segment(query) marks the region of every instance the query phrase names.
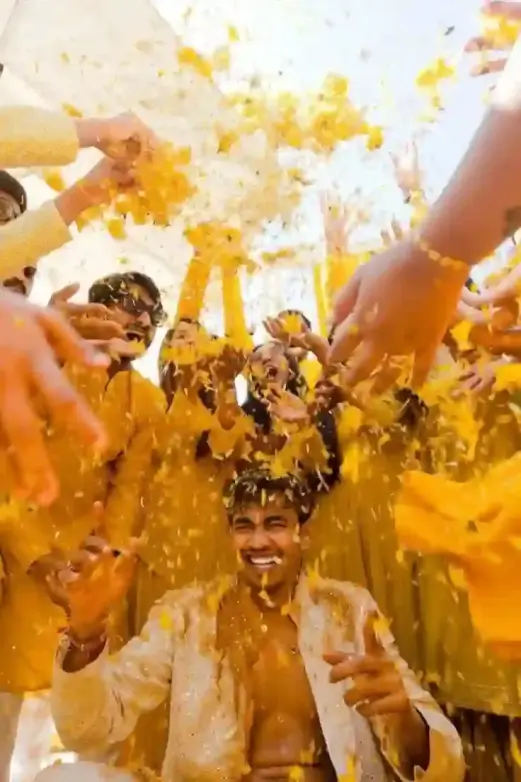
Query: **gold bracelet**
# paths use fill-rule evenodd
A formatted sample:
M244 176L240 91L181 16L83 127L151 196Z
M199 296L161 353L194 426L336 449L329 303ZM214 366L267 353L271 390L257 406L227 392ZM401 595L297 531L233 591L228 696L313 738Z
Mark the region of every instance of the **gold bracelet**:
M418 238L416 242L419 249L426 254L428 258L446 268L451 268L456 271L465 270L470 274L470 266L461 260L455 259L448 256L444 256L440 253L432 248L425 240Z

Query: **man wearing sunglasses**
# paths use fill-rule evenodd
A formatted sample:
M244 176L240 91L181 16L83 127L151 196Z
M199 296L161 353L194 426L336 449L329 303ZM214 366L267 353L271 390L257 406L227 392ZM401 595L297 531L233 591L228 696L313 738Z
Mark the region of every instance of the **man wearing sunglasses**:
M85 537L95 532L102 533L115 548L123 548L128 542L137 523L143 486L148 477L155 434L161 426L165 403L162 391L132 367L133 359L147 350L165 316L159 289L147 275L136 272L110 275L97 281L89 289L89 307L104 305L110 318L121 327L124 340L137 347L129 356L114 352L110 366L95 368L66 363L63 368L64 375L101 423L106 435L107 445L102 454L93 454L90 449L82 449L69 428L56 426L45 431L45 445L60 481L60 495L49 508L36 508L23 500L17 503L13 520L2 526L2 555L9 587L0 603L0 722L16 727L22 693L46 690L50 686L56 635L64 619L48 599L45 584L55 566L56 549L68 550L78 546ZM126 635L126 616L123 610L114 629L113 643L118 646ZM0 761L4 744L4 771L8 764L13 741L0 743ZM7 487L0 453L0 491Z
M167 317L162 304L160 291L149 276L138 272L129 272L110 275L95 282L89 290L89 302L103 305L111 312L111 318L123 328L127 340L139 343L142 347L142 351L147 350L152 343L158 326L163 325Z

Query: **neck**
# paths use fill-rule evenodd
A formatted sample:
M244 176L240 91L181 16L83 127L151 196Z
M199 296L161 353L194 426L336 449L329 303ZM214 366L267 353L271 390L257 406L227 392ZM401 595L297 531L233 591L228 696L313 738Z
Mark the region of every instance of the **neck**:
M294 581L281 584L274 589L266 590L261 588L257 589L249 587L249 593L252 600L258 608L263 611L268 610L279 610L290 605L294 598L298 582L298 578Z

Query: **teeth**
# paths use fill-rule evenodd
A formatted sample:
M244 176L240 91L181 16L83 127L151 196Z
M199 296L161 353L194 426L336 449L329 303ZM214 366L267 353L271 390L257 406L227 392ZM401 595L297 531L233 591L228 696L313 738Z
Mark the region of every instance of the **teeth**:
M259 567L265 567L280 564L281 560L279 557L271 556L269 557L251 557L249 558L252 564Z

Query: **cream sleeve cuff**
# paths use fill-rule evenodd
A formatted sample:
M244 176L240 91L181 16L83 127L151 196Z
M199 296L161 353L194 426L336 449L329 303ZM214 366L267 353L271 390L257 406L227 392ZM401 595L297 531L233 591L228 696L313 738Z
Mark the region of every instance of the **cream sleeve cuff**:
M12 276L16 276L24 267L34 265L43 257L70 241L71 237L70 231L58 211L53 201L49 201L36 210L26 212L18 218L0 227L0 279L6 279Z
M76 159L79 148L79 143L74 122L71 118L64 114L52 112L39 108L22 106L0 108L0 168L40 166L67 165Z
M379 735L382 754L393 769L396 776L401 782L463 782L465 775L465 766L461 743L456 730L444 715L435 709L415 705L425 722L429 732L429 765L426 770L416 767L412 777L404 776L397 763L398 749L390 739L385 730L385 720L379 720L380 724L376 731Z

